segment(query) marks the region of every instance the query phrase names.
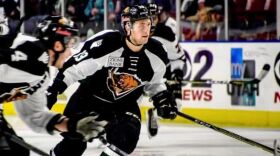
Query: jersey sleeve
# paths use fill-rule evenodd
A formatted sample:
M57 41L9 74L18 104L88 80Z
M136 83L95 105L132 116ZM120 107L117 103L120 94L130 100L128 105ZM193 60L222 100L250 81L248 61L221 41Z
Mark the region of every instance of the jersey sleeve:
M34 131L40 133L52 133L46 129L50 121L58 115L58 113L55 113L48 110L46 106L47 102L45 91L48 84L48 81L46 81L43 86L34 93L27 98L28 99L16 101L14 102L17 113L22 120Z
M151 45L150 43L147 47L149 52L145 52L148 57L150 61L150 63L154 72L154 74L151 80L146 84L144 88L144 92L150 97L162 91L167 89L165 82L164 76L166 72L167 66L167 65L169 62L167 58L167 54L163 46L157 41L150 41Z
M165 68L166 70L165 66L160 65L157 71L155 72L153 77L151 81L145 85L144 90L147 95L151 97L156 94L167 89L166 85L165 84L165 79L164 81L163 76L165 73Z
M13 48L1 49L0 50L0 64L6 64L11 67L28 73L31 74L39 76L43 75L47 69L49 58L48 54L46 49L41 46L39 42L35 42L27 41L20 44Z
M117 33L113 31L107 31L96 34L96 35L85 42L80 52L74 55L65 63L63 67L59 72L56 78L63 82L66 86L68 86L93 74L104 66L106 65L108 54L114 50L119 45L111 42L119 38L119 33Z

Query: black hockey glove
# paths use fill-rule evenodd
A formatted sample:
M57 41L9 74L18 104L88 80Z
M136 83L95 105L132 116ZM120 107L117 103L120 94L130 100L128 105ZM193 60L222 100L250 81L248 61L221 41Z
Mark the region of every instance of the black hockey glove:
M171 80L178 81L179 81L179 82L183 80L183 75L184 75L182 70L181 69L177 69L172 72L171 73L171 77L170 75Z
M183 73L183 71L179 69L174 70L171 74L171 80L175 81L177 83L168 84L168 86L171 92L174 94L175 98L182 99L182 89L181 91L182 87Z
M153 104L155 107L157 111L158 116L159 116L165 119L175 119L177 115L176 113L177 111L177 105L175 101L175 98L173 94L166 90L154 95L151 99L153 100Z
M64 82L58 79L55 79L52 85L50 86L49 87L46 94L47 94L47 106L50 110L53 106L57 101L57 96L62 93L66 90L67 86Z
M67 127L69 132L76 132L82 135L83 136L83 140L86 141L92 140L93 138L97 138L101 136L101 135L105 133L104 128L107 124L108 122L104 120L102 120L96 113L92 113L87 116L81 115L76 115L75 117L71 117L68 122Z

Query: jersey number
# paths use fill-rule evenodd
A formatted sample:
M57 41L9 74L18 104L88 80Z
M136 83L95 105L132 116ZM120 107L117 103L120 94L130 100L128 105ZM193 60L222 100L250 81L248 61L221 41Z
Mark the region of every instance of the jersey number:
M86 51L84 51L74 56L75 61L79 62L79 61L88 56L88 52Z

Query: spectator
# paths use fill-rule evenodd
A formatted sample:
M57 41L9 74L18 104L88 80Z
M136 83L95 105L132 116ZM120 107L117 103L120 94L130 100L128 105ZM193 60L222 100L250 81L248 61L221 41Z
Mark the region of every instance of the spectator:
M10 33L14 33L18 30L16 30L19 23L20 16L19 9L19 4L13 0L6 0L2 2L2 4L4 8L4 13L5 15L8 19L8 23L10 31Z
M265 1L267 0L247 0L246 9L246 10L251 11L263 11L264 9Z
M66 4L66 12L75 23L80 31L80 36L82 41L83 41L87 38L87 34L88 28L84 26L89 22L89 21L88 17L84 14L84 11L89 0L68 0Z
M198 5L195 0L183 0L181 4L182 4L181 7L181 19L185 19L185 18L196 14L197 12Z
M216 27L216 32L217 40L223 40L225 39L224 28L224 14L223 7L220 5L216 5L208 12L210 12L211 18L212 23L213 27Z
M103 27L104 19L104 0L89 0L87 5L84 11L84 13L90 20L92 26L93 23L93 29L95 33L100 31L104 29ZM115 18L114 9L114 5L112 0L108 0L107 5L108 3L108 18L109 28L113 28Z
M170 1L164 0L155 0L156 5L157 4L160 11L159 18L159 23L165 23L165 25L166 25L172 29L172 30L176 35L176 24L177 26L175 19L170 16L171 6L172 6Z
M88 2L88 0L69 0L68 2L67 0L66 9L67 7L66 11L67 13L75 23L80 22L78 23L82 22L80 23L85 23L87 22L87 18L84 13L85 8Z
M212 28L211 21L211 17L209 12L211 9L210 7L206 7L198 11L197 16L198 23L196 29L195 33L194 40L202 40L207 38L204 38L204 36L206 36L210 33L211 33L213 26ZM208 37L207 39L209 39ZM211 39L213 39L212 37Z

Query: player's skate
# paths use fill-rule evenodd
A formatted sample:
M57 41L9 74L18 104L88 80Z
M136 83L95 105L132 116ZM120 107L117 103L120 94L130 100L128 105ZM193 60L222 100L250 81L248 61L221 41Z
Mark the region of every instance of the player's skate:
M280 140L275 139L274 142L274 156L280 156Z
M148 108L147 115L147 129L149 138L151 138L157 135L158 131L158 121L156 113L155 114L152 108L150 108L149 110Z

